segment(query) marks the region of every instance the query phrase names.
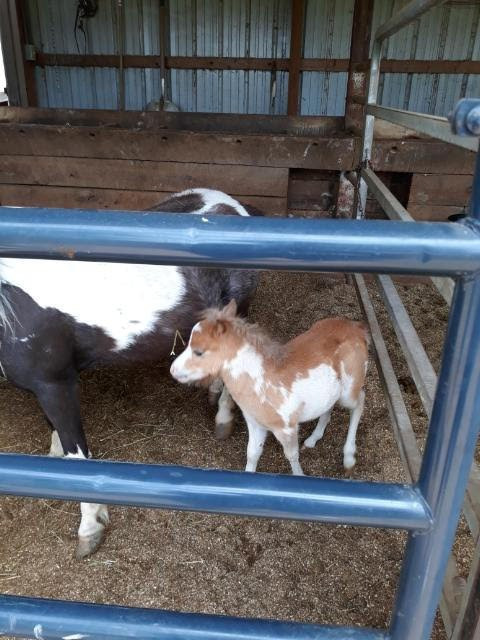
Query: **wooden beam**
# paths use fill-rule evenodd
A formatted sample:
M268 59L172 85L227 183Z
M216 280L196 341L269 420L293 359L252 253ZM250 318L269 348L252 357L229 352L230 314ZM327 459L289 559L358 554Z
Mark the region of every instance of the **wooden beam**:
M198 152L189 148L188 133L193 131L216 134L221 141L226 133L231 134L229 144L242 148L248 144L243 135L249 134L249 144L255 137L268 136L272 137L261 141L267 146L262 152L266 166L271 166L275 161L268 157L268 149L274 149L274 136L282 136L287 143L292 136L291 159L287 162L298 163L299 167L311 168L310 161L318 163L314 168L321 170L349 170L358 163L359 151L359 138L342 134L343 118L311 116L273 116L159 112L120 112L104 110L76 110L3 107L0 111L0 124L35 125L40 124L72 128L95 127L99 134L101 129L128 131L152 132L158 137L166 133L167 137L176 132L182 134L185 153L192 154ZM372 156L373 170L386 172L473 175L475 154L439 141L409 138L403 140L377 139ZM313 143L303 158L306 148L302 142L302 138ZM329 158L336 166L323 166L324 161ZM299 161L298 152L303 156ZM237 138L243 142L236 143ZM326 148L322 151L323 143Z
M210 57L165 56L165 67L169 69L253 70L259 70L270 71L277 70L288 71L288 59L258 58ZM118 55L93 54L89 55L67 54L57 54L37 53L37 65L42 66L95 67L109 67L116 68L120 65ZM161 55L123 55L123 68L161 68Z
M3 58L3 63L5 70L6 81L8 86L8 97L10 104L14 104L18 106L26 107L28 103L25 74L23 62L24 57L20 34L18 15L16 0L4 0L0 5L0 38L2 42Z
M362 130L365 110L364 104L367 88L367 70L359 70L355 65L364 64L368 61L374 0L355 0L354 8L349 67L348 74L345 116L346 129Z
M288 98L287 111L288 115L297 115L299 111L300 90L301 78L301 65L303 44L304 18L305 5L304 0L292 0L291 35L288 84Z
M350 59L306 58L295 59L294 64L290 58L254 58L165 56L165 68L172 69L231 70L288 71L295 73L304 71L339 72L366 73L369 68L368 52L363 61L351 62ZM480 74L480 61L474 60L407 60L383 59L381 65L381 71L391 73ZM39 52L31 66L104 67L119 68L119 55L101 54L82 55L78 54L56 54ZM124 55L123 60L124 68L161 68L161 57L154 55ZM372 0L361 0L361 2L368 2Z
M145 191L174 192L206 185L211 188L220 190L235 196L251 195L260 196L286 197L288 186L288 169L266 167L168 162L158 162L135 160L32 156L0 156L0 184L15 184L117 189Z
M39 124L65 126L88 126L157 131L164 129L189 131L245 133L309 136L334 136L343 133L344 121L343 117L327 116L286 116L176 112L147 112L131 111L121 112L109 110L81 109L60 109L9 107L0 109L0 124Z
M462 213L464 210L463 206L457 205L426 205L410 203L408 205L408 211L413 218L418 221L435 221L444 222L448 221L449 216Z
M471 175L437 175L426 173L420 173L413 176L411 184L407 208L410 210L410 204L427 205L441 205L467 206L471 198L472 184L473 180Z
M26 13L24 5L24 0L16 0L17 14L18 21L23 63L25 78L28 106L33 107L38 105L37 97L35 75L35 61L26 60L25 53L25 45L29 43L28 32L26 20Z
M317 137L295 136L290 135L234 134L181 131L150 131L115 129L100 127L60 127L48 125L0 124L0 156L26 156L136 160L156 162L167 162L287 168L316 169L320 166L325 169L338 170L343 167L353 168L351 162L355 152L355 143L352 138L336 137L323 137L320 142Z
M344 72L348 71L349 65L349 59L329 59L303 58L300 63L300 70L303 71L337 72Z
M471 566L466 588L457 621L452 635L450 640L478 640L480 637L480 538L476 543L475 551Z
M123 189L108 189L46 186L42 185L0 184L0 206L18 206L47 207L139 211L151 208L173 192L167 191L143 191ZM238 198L242 203L252 205L267 215L276 216L285 216L287 211L287 197L274 197L245 195Z
M381 62L381 71L391 73L406 73L437 74L480 74L480 61L475 60L403 60L386 59Z
M371 164L374 171L409 173L454 174L458 175L462 174L473 175L475 153L448 144L433 140L409 139L403 140L376 140L373 146Z

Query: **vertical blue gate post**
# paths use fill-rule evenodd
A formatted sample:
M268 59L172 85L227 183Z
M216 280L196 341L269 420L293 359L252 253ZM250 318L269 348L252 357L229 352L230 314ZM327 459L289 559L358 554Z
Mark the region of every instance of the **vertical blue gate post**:
M423 640L429 637L440 596L447 562L452 547L480 428L480 271L475 274L457 278L445 341L443 357L418 486L431 509L433 518L433 528L427 533L416 532L409 535L403 567L400 578L390 631L392 640ZM459 103L452 117L453 132L462 135L480 135L480 100L464 100ZM480 231L480 150L477 154L469 216L464 223Z

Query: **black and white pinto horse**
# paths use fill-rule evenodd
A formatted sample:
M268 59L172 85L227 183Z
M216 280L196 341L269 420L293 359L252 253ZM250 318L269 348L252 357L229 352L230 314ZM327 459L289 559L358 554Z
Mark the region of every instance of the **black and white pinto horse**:
M187 338L201 311L213 306L223 307L233 298L240 302L241 313L246 314L257 285L257 276L253 271L207 268L43 260L1 259L0 265L0 367L4 376L14 384L35 394L52 430L50 455L87 459L89 451L81 420L77 382L79 372L92 366L161 360L169 355L178 333ZM192 189L172 195L151 210L169 212L191 212L197 214L258 215L257 211L218 191L206 189ZM81 521L78 532L77 557L84 557L95 551L101 542L108 519L107 506L81 502ZM216 437L227 437L231 430L233 401L218 380L210 384L210 395L216 398L220 394L216 425Z

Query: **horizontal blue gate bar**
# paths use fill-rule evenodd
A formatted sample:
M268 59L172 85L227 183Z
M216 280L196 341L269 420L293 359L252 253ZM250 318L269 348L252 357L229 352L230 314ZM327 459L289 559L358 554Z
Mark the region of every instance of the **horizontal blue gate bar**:
M48 258L189 265L230 266L258 268L352 272L403 273L452 276L476 272L480 263L480 234L474 225L446 223L411 223L384 221L287 219L231 216L210 216L148 212L107 212L53 209L38 209L2 207L0 211L0 257Z
M0 635L47 640L120 640L135 638L143 640L351 640L387 640L388 634L384 631L362 628L337 627L211 615L172 612L168 611L92 604L0 595Z
M257 473L196 469L186 467L85 460L57 459L48 457L11 454L0 454L0 494L138 506L277 518L416 530L428 530L432 524L430 511L419 491L410 485L388 484Z

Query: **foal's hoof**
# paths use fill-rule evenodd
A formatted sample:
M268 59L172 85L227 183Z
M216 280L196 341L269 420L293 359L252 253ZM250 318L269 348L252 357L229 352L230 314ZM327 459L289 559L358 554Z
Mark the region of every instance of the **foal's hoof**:
M224 440L230 437L232 434L234 426L233 421L226 423L221 423L215 424L215 436L217 440Z
M346 472L350 472L356 464L356 460L355 455L348 454L344 456L343 462L344 468Z
M91 555L97 551L102 542L104 535L104 529L102 528L95 533L89 536L83 537L79 537L75 555L77 560L81 560Z

